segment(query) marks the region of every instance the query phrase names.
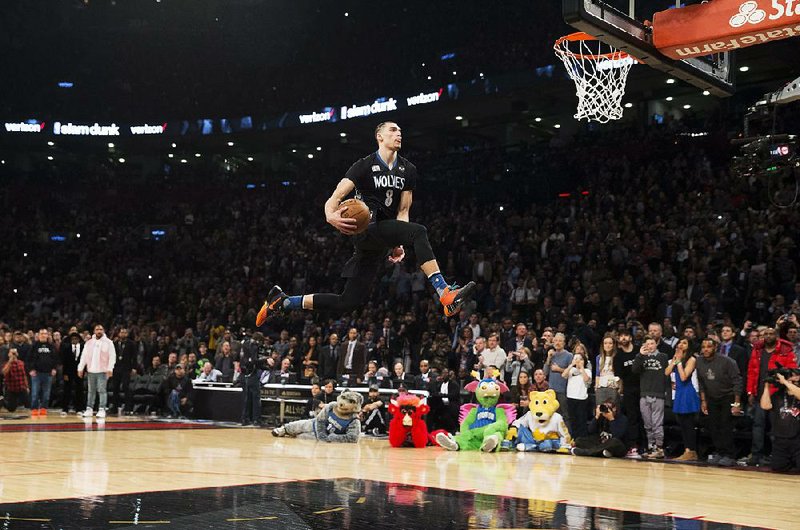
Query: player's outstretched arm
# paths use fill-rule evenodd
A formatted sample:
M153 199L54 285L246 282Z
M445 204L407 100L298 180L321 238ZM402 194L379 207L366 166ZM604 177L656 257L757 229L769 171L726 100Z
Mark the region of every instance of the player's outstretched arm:
M325 211L326 221L343 234L348 235L352 235L356 229L356 221L351 218L344 218L340 215L342 211L339 206L346 196L350 194L355 188L355 184L349 178L342 178L338 184L330 198L326 201L324 209Z

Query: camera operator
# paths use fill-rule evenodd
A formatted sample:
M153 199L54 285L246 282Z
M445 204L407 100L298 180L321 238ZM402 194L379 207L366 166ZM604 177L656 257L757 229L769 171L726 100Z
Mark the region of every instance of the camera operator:
M800 386L800 370L796 369L779 369L771 371L761 395L760 402L761 408L766 411L771 411L771 416L773 443L773 450L771 466L772 470L780 472L792 470L796 471L800 470ZM776 387L772 394L772 386Z
M614 400L610 399L596 407L594 419L589 423L589 435L575 439L575 446L572 451L573 455L582 456L625 457L627 449L624 440L628 425L627 419L617 408Z
M244 427L250 424L261 427L261 407L260 394L261 384L260 379L265 360L270 355L262 333L256 331L250 340L243 343L240 361L240 366L245 397L241 423Z
M791 344L784 340L778 338L777 329L769 327L763 330L763 341L756 343L752 352L748 366L747 388L748 400L752 414L753 422L751 456L747 465L757 466L766 464L765 451L766 414L756 401L763 391L768 372L776 368L779 364L786 368L796 368L797 364ZM781 324L780 318L777 325Z

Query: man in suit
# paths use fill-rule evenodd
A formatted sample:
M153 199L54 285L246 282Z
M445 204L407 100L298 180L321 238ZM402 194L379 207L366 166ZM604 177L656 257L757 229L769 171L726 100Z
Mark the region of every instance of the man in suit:
M113 395L114 403L113 408L121 412L123 404L126 411L130 412L133 407L133 394L130 389L130 383L132 372L136 367L138 349L135 342L130 338L126 328L121 328L118 335L118 339L114 343L116 355L116 362L110 384Z
M433 378L435 378L435 374L430 370L428 360L423 359L419 364L420 374L414 377L414 388L417 390L429 390L429 385L433 382Z
M428 401L431 410L427 418L427 422L429 430L444 429L450 432L455 432L458 428L458 418L460 403L460 386L448 369L444 368L436 380L431 382L428 388L430 392L430 397Z
M505 352L514 352L521 351L523 347L529 349L529 351L533 351L533 345L531 339L527 337L528 330L526 325L520 322L515 327L515 331L514 335L506 338L501 346Z
M729 357L735 361L744 380L743 384L746 386L746 379L750 354L744 346L737 344L734 340L735 333L732 327L728 325L723 325L720 330L720 334L721 342L719 348L719 354L725 356Z
M332 333L329 338L329 344L321 348L319 359L318 374L320 380L336 379L336 373L338 362L339 350L338 352L339 339L337 333Z
M376 338L384 337L388 351L389 351L392 358L399 356L401 349L401 342L396 332L393 328L391 319L387 317L388 318L384 318L383 325Z
M656 310L656 319L658 322L662 322L667 318L671 319L672 322L680 322L684 312L684 309L682 305L674 302L674 294L670 291L666 291L663 296L663 302L659 304Z
M358 340L358 332L356 328L350 328L348 331L347 341L340 344L336 373L337 379L341 378L345 374L349 375L351 380L354 380L360 383L366 369L366 345Z
M66 415L71 412L82 411L84 407L84 402L83 381L78 378L77 368L84 345L79 334L74 327L70 332L68 341L62 341L59 353L62 361L63 371L64 388L62 402L62 416Z

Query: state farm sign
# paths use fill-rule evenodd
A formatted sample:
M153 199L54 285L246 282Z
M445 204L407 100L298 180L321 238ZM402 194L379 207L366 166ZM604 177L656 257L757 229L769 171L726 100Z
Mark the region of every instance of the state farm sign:
M676 59L682 59L730 51L749 46L792 37L800 36L800 0L716 0L708 3L696 4L679 9L671 9L656 13L653 19L653 43L664 55Z

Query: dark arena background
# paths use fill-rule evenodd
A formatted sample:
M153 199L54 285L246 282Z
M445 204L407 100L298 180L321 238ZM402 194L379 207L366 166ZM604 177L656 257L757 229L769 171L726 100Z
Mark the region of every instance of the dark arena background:
M0 238L4 242L0 271L0 521L3 529L63 528L510 529L639 529L796 528L800 457L800 290L798 236L800 179L800 4L791 0L533 0L369 3L351 0L5 0L0 6ZM341 200L361 198L371 216L364 232L354 236Z

